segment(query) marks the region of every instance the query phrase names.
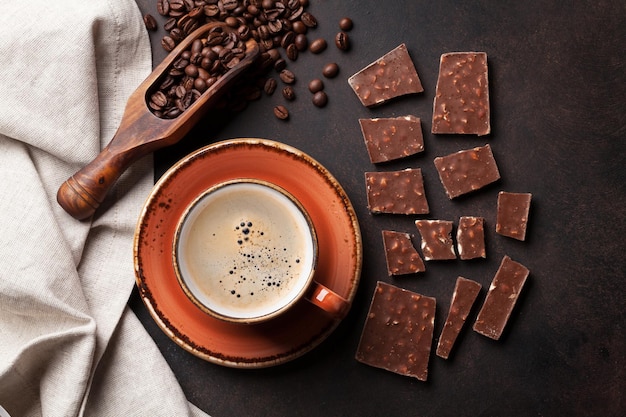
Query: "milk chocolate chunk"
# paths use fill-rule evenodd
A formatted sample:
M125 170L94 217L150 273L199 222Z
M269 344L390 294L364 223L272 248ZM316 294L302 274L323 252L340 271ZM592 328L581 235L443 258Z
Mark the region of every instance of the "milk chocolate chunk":
M414 377L422 381L426 381L428 374L428 366L433 336L436 302L434 298L428 297L378 281L357 351L355 358L362 363L406 376Z
M437 356L447 359L464 325L474 303L481 289L481 285L477 282L459 276L457 279L448 314L439 339L436 352Z
M532 194L528 193L512 193L503 191L498 194L497 207L496 232L501 235L524 241L526 236L527 225Z
M487 55L483 52L456 52L443 54L440 59L439 73L433 107L432 133L439 134L468 134L485 135L490 133L490 113L488 81Z
M482 217L462 216L460 218L457 230L457 249L460 259L465 260L480 258L486 258L485 240L484 233L484 220Z
M479 189L498 180L500 176L490 145L460 151L441 157L434 158L434 163L439 174L440 179L443 186L449 199L455 198L459 196Z
M421 257L413 245L409 234L395 231L383 230L382 233L384 246L385 250L387 267L389 276L396 275L402 275L425 271L425 266Z
M473 329L477 332L492 339L497 340L500 338L527 278L529 274L529 270L521 264L512 260L505 255L494 277L487 294L486 298L474 324Z
M407 169L399 171L375 172L366 172L365 176L367 196L369 210L373 213L410 214L426 214L430 211L424 190L423 178L420 168L414 169Z
M451 236L453 225L453 221L435 220L416 220L415 223L421 236L421 247L423 256L425 261L436 260L447 260L456 258L453 245L453 241Z
M421 120L415 116L409 115L392 118L359 119L360 126L370 159L371 163L379 163L402 158L422 152L424 148L423 134L421 128Z
M363 105L369 107L379 105L394 98L404 95L423 92L423 88L413 62L404 43L397 47L353 75L347 81Z

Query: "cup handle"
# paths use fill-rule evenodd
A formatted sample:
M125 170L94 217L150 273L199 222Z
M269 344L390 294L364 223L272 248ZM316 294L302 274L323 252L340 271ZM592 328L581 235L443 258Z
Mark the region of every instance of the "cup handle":
M344 298L320 283L314 281L306 297L308 301L327 312L333 317L337 319L343 318L349 307L349 302Z

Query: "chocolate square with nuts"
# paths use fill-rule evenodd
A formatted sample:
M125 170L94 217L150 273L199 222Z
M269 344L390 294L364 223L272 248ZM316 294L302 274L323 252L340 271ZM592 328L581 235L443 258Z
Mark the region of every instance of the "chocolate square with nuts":
M434 158L434 163L439 174L440 179L443 186L449 199L452 199L459 196L479 189L498 180L500 176L497 165L489 144L484 146L460 151L441 157Z
M390 118L358 119L369 156L372 163L379 163L398 159L419 153L424 150L424 143L420 119L411 115Z
M429 213L429 208L424 189L423 177L420 168L414 169L407 169L399 171L375 172L366 172L365 177L368 205L369 209L372 213L413 214L425 214Z
M378 282L375 291L357 350L356 359L365 364L390 371L401 375L414 377L422 381L427 381L429 359L432 344L436 303L435 299L393 286L382 282Z
M503 191L499 193L497 203L497 209L496 232L501 235L524 241L526 236L527 225L532 194L528 193L512 193Z
M382 104L391 99L404 95L423 92L423 88L413 62L404 43L397 47L353 75L347 81L363 105L369 107Z
M481 217L461 216L457 230L457 249L460 259L465 260L480 258L486 258L485 240L484 233L484 219Z
M480 334L496 340L500 338L519 296L529 274L529 270L521 264L512 260L505 255L493 279L488 291L486 298L474 324L473 329Z
M436 260L443 260L456 259L456 255L454 251L453 242L451 235L453 226L453 221L437 220L416 220L415 223L421 236L421 247L423 256L425 261Z
M413 245L409 234L395 231L383 230L382 233L388 272L389 276L396 275L402 275L425 271L425 266L421 257Z
M440 59L440 67L433 107L432 133L439 134L468 134L485 135L490 133L490 111L488 81L487 54L483 52L456 52L443 54Z
M457 279L447 317L439 339L436 352L437 356L447 359L453 347L460 332L464 325L474 303L481 289L481 285L477 282L459 276Z

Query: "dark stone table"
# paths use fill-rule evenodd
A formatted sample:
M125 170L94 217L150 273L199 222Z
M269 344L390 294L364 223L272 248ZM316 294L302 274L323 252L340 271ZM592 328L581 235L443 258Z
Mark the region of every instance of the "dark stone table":
M253 102L241 113L228 118L207 118L179 144L156 155L156 178L186 153L219 140L238 137L259 137L277 140L301 149L323 164L343 185L355 208L360 222L364 246L363 273L355 301L348 316L322 345L292 362L272 368L252 370L231 369L203 361L174 344L155 324L135 293L130 302L178 378L189 400L215 417L238 416L552 416L575 415L617 416L626 414L626 340L624 239L626 230L626 5L624 1L581 1L467 2L439 1L311 0L309 10L320 22L309 38L323 37L332 43L341 16L353 18L352 49L343 53L332 45L320 55L304 54L289 66L298 78L295 101L287 104L293 116L286 122L273 118L272 106L286 103L279 93ZM449 361L432 355L427 383L363 365L354 358L375 285L379 280L437 298L436 340L441 331L456 278L460 275L481 282L484 293L505 253L532 271L502 339L494 342L465 327ZM425 273L396 278L387 276L381 234L383 228L418 234L413 223L417 217L458 221L460 215L484 215L487 223L487 260L429 262ZM485 137L430 134L433 101L440 54L453 51L484 51L488 54L493 133ZM425 89L423 94L406 97L371 110L363 107L349 87L346 78L401 43L407 45ZM401 169L409 167L422 168L431 211L429 216L372 215L367 211L364 171ZM376 167L369 162L357 118L401 116L408 113L422 118L426 151L419 155ZM491 145L502 175L501 181L463 199L447 200L432 161L438 156L487 143ZM520 242L495 234L495 201L499 190L533 193L527 241ZM327 108L314 108L305 85L320 74L324 63L337 62L341 71L337 79L325 80L329 101ZM160 47L164 29L151 33L155 66L165 53ZM156 0L137 0L141 9L156 16Z

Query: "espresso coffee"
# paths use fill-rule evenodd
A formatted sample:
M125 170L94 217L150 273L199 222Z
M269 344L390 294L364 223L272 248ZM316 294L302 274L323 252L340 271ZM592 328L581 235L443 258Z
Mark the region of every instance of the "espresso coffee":
M224 184L209 192L198 200L185 217L178 233L176 251L176 260L182 285L200 305L220 317L237 321L254 321L280 311L300 296L310 283L315 263L316 253L315 233L307 217L299 206L285 192L264 183L245 181Z

